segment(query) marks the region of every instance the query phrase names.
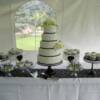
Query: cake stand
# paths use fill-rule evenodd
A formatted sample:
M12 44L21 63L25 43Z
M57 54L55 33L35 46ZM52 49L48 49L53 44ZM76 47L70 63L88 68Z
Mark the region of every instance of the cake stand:
M75 57L71 55L67 57L68 62L69 60L70 66L71 64L73 68L71 76L76 77L78 76L76 70L76 64L74 62Z
M19 62L21 62L23 58L23 55L19 54L21 55L17 55L16 58Z
M61 64L63 61L60 61L60 62L53 64L47 64L38 62L39 65L46 66L48 67L45 72L46 79L47 78L51 78L55 73L55 72L52 68L52 66L56 66Z
M84 61L91 64L91 68L88 74L88 75L95 76L96 74L96 72L94 70L94 64L99 64L100 62L100 61L96 61L92 60L84 59Z

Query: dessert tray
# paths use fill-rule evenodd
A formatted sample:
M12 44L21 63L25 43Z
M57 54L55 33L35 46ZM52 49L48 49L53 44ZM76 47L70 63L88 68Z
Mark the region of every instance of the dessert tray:
M25 60L27 61L22 61L17 63L16 66L16 67L21 68L30 67L34 64L32 62Z
M14 65L10 63L7 62L3 64L0 64L0 76L11 77L9 76L14 77L31 77L32 76L30 71L29 68L31 69L31 68L33 64L32 62L28 61L22 61L17 63L15 64L17 65Z
M100 61L96 61L92 60L84 59L84 61L91 64L91 68L88 74L90 75L94 75L95 77L96 73L94 70L94 64L99 64L100 62Z
M0 52L0 62L5 61L9 59L8 55L2 52Z
M100 64L100 61L96 61L92 60L84 59L85 62L90 63L96 64Z

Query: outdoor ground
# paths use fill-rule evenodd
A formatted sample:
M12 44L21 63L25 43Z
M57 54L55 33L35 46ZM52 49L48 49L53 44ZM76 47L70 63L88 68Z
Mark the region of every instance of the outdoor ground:
M37 50L40 45L41 36L37 36L33 37L35 36L31 36L29 37L22 37L24 38L20 37L16 37L16 42L17 48L19 48L25 50Z

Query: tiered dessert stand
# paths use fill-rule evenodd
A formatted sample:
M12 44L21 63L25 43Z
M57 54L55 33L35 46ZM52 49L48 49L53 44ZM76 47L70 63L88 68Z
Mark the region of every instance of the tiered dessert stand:
M94 64L100 64L100 61L96 61L92 60L84 59L84 61L91 64L91 68L88 74L92 76L95 76L96 74L96 72L94 70Z

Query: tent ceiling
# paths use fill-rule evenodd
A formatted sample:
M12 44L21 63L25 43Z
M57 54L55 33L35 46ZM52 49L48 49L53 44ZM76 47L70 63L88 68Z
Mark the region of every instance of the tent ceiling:
M100 39L100 28L99 30L100 22L100 10L99 12L100 6L100 0L40 0L43 1L46 3L55 10L57 15L57 19L59 26L58 31L60 35L60 38L64 43L66 47L74 48L78 48L82 50L83 52L88 50L95 51L100 51L100 45L99 47ZM14 35L14 14L19 7L26 2L30 1L28 0L0 0L0 35L2 35L3 38L4 36L4 41L6 41L5 38L6 36L6 39L9 38L7 42L4 44L7 44L7 47L3 46L2 49L5 50L7 49L5 48L10 48L15 45L12 41L13 39L10 38L10 36ZM0 40L2 40L1 36L0 36ZM1 45L2 45L1 41L0 44Z

